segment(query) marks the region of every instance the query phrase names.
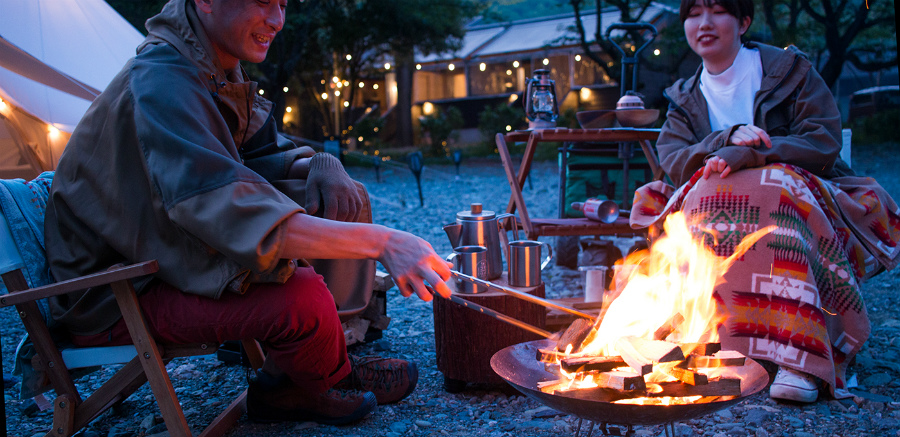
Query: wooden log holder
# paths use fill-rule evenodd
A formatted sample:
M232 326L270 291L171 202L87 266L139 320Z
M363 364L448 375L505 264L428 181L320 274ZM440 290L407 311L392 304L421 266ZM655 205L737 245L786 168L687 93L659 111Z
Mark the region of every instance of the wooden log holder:
M444 386L447 391L456 392L463 390L466 383L506 385L505 381L494 372L490 365L490 359L498 351L508 346L544 338L535 334L444 299L436 298L433 303L435 346L437 367L444 375ZM547 310L541 306L501 292L490 290L482 293L472 294L456 294L464 299L542 329L545 325ZM505 272L493 283L542 298L546 295L544 284L534 287L509 287ZM447 283L452 292L456 290L456 280L451 278Z

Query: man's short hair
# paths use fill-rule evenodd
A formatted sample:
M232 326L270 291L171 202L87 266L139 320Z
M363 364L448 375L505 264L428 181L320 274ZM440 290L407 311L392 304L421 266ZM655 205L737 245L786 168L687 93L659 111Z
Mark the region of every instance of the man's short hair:
M699 2L708 7L717 4L721 6L731 15L737 18L738 22L742 22L744 17L749 17L752 23L754 15L754 7L753 0L681 0L679 15L681 22L684 23L688 17L691 8Z

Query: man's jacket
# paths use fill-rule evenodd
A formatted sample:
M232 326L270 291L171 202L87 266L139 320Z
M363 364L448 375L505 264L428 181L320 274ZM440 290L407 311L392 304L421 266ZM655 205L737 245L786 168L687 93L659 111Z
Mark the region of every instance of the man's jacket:
M748 43L746 47L759 49L763 72L761 87L754 100L754 124L769 133L773 148L734 146L727 141L738 125L721 131L712 132L709 120L708 108L699 86L701 67L693 77L679 80L664 92L670 103L667 115L657 146L662 167L677 186L683 185L710 156L721 156L734 171L747 167L759 167L768 163L779 162L797 165L818 176L829 178L854 174L839 157L841 146L841 128L840 115L830 90L802 52L792 46L782 49L762 44Z
M276 133L269 102L258 96L256 83L249 81L241 68L226 72L219 64L197 18L191 0L171 0L160 14L147 21L149 34L136 53L93 104L75 130L60 161L51 190L45 225L47 253L55 280L62 280L108 268L114 264L156 259L161 267L155 278L145 278L135 284L140 291L152 280L162 280L186 292L216 298L225 292L243 292L248 284L261 276L283 281L294 271L290 262L282 260L284 220L303 209L267 182L283 178L299 151L287 149ZM106 330L121 317L108 289L102 288L51 300L53 316L75 334L94 334Z

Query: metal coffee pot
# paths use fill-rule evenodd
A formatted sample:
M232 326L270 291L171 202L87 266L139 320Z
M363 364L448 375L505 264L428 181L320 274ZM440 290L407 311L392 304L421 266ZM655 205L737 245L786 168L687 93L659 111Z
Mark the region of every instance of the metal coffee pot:
M483 246L487 248L488 274L488 281L502 277L503 268L500 239L501 232L500 219L515 215L506 213L497 215L492 211L483 211L481 203L472 203L469 211L461 211L457 213L455 223L448 224L443 226L453 248L464 246Z

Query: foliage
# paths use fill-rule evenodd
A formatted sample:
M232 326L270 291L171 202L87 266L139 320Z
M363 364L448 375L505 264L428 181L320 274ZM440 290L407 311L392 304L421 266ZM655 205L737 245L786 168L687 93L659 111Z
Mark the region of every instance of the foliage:
M421 127L423 133L427 133L430 139L429 155L433 156L444 156L448 142L454 130L460 128L464 125L461 111L457 108L452 106L442 110L435 110L432 114L423 116L419 118Z
M380 139L379 132L383 130L384 126L384 120L379 117L370 116L366 117L354 124L353 129L353 137L359 138L363 138L358 147L362 150L371 154L377 150L381 149L384 145Z
M854 145L868 145L892 142L896 143L897 139L896 132L896 126L897 120L900 120L900 109L886 109L878 112L872 115L856 119L847 126L852 129L852 141Z
M520 129L526 126L525 114L520 105L512 105L500 103L495 106L486 108L479 115L479 130L485 138L486 145L492 147L495 143L494 137L497 133L506 132L506 127L509 126L513 129Z
M862 71L876 71L897 66L897 50L895 32L895 10L893 2L876 1L818 0L763 0L757 8L764 20L763 34L771 38L771 43L780 46L793 44L809 54L829 88L834 85L841 73L845 62L850 62Z

